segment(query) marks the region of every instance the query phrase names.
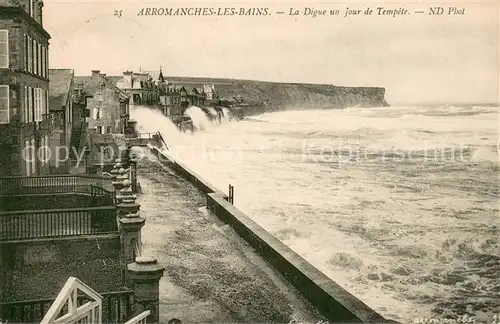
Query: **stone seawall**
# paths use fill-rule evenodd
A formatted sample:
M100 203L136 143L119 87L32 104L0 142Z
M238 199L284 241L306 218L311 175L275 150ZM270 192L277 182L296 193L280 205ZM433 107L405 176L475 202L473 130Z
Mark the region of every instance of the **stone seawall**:
M337 284L257 224L227 201L227 195L216 188L186 166L167 157L154 147L150 146L151 151L159 158L161 162L186 180L191 182L201 191L207 195L207 208L222 221L229 225L267 261L277 270L316 307L320 310L325 317L332 323L397 323L386 319Z

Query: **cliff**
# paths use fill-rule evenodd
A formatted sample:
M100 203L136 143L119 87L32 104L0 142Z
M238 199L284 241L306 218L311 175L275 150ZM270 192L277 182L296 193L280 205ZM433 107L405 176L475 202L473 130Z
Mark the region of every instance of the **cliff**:
M206 78L166 77L167 80L195 86L205 83L211 83L215 84L219 96L221 100L234 101L234 98L241 98L245 115L273 111L291 109L319 109L342 108L355 106L364 107L377 107L390 105L385 101L385 88L377 87L344 87L325 84L285 83L228 79Z

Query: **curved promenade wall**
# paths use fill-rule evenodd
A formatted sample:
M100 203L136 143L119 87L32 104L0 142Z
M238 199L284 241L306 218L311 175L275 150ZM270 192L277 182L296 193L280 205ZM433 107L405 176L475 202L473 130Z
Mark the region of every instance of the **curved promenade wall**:
M165 155L156 148L149 146L151 150L163 163L207 195L207 208L222 221L228 224L244 239L267 261L276 269L321 312L331 323L398 323L386 319L340 286L276 238L227 201L229 197L182 163L173 160Z

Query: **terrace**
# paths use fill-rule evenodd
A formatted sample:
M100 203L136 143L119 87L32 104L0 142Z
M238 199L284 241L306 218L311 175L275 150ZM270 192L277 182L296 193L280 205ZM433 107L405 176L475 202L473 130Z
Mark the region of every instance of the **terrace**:
M151 285L151 282L136 283L134 277L135 272L142 274L144 269L128 270L128 266L133 265L136 257L140 255L140 241L135 240L145 222L135 213L140 208L132 202L136 199L130 187L129 177L133 174L124 170L118 160L109 177L90 175L64 175L0 178L0 271L0 322L37 323L81 323L85 322L134 323L144 322L151 312L137 293L137 289L147 290L142 285ZM162 267L154 264L153 282ZM147 272L150 263L146 262L144 266Z

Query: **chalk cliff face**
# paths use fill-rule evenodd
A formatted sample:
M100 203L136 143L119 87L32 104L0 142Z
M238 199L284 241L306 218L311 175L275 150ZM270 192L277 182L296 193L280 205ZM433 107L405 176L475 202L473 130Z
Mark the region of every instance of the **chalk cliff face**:
M385 89L380 87L344 87L322 84L285 83L244 80L225 79L205 78L194 78L168 77L168 81L181 82L188 86L191 84L211 83L215 84L220 99L232 101L235 98L242 98L245 114L253 114L271 111L276 111L290 109L318 109L341 108L356 106L361 107L377 107L390 105L385 101Z
M389 106L385 99L385 89L372 87L339 87L331 85L317 84L272 83L252 81L237 81L230 85L217 85L218 93L221 98L230 99L240 96L249 106L246 110L258 112L292 109L315 109L342 108L355 106L364 107L372 107Z

